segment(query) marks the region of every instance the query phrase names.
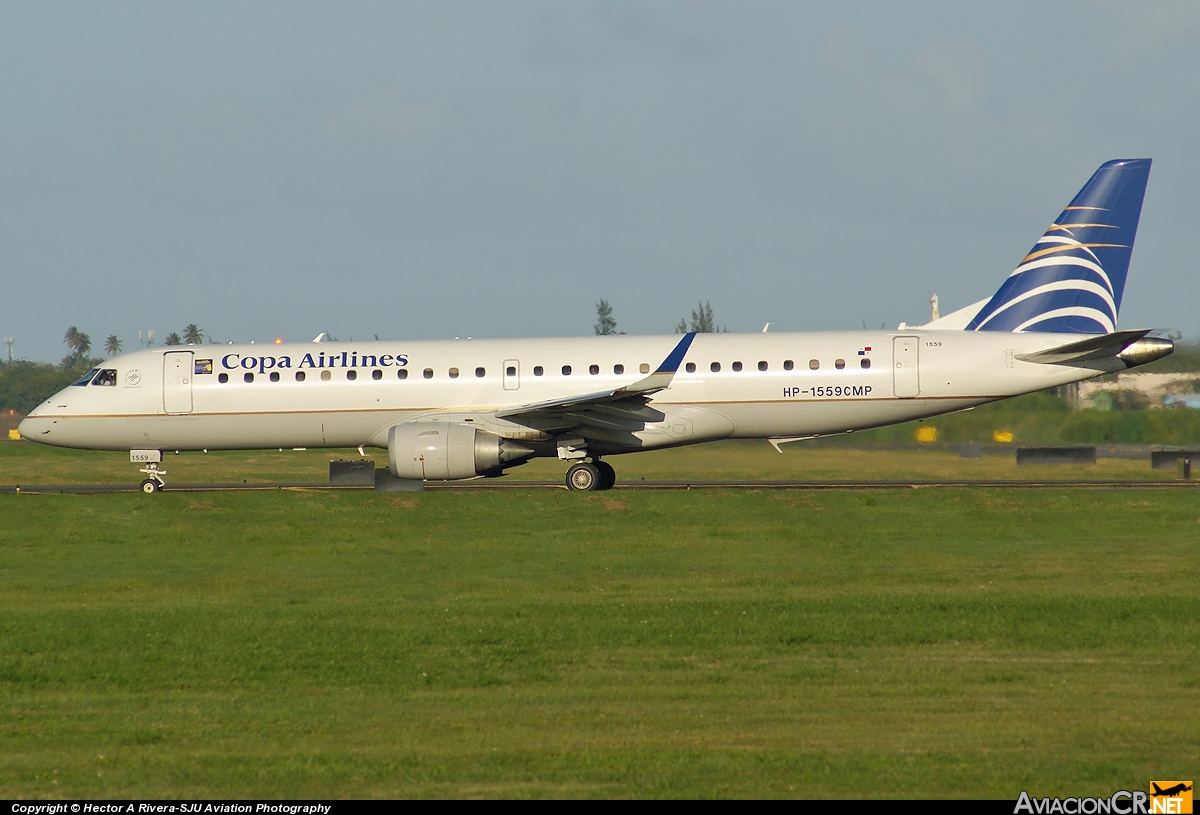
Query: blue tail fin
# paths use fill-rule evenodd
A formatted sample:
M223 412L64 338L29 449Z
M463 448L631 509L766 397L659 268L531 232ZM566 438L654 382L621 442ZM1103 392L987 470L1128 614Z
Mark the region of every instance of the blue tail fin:
M990 301L973 318L965 330L1016 332L1048 332L1098 334L1114 332L1151 165L1151 159L1112 160L1102 165L1012 273Z

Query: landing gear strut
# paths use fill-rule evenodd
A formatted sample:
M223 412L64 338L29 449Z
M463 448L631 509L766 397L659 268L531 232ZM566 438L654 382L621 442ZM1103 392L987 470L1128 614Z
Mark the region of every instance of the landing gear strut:
M150 494L161 492L165 485L164 477L166 474L166 470L160 470L157 463L149 463L139 471L150 476L142 481L140 487L143 493Z
M579 462L569 468L566 475L566 483L569 490L576 491L594 491L611 489L615 483L616 477L615 471L611 466L604 462L597 460L593 463Z

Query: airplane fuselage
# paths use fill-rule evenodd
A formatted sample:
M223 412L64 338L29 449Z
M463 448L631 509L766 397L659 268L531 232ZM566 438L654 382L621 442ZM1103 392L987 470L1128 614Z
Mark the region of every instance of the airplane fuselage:
M174 346L123 354L103 364L113 383L67 387L33 411L19 428L25 438L49 445L94 449L200 450L370 446L387 447L390 426L421 419L468 422L485 431L531 445L538 455L554 455L556 428L494 416L502 408L617 388L644 378L680 340L671 336L617 336L556 339ZM627 416L607 431L594 417L589 435L590 452L603 455L732 438L771 438L817 436L892 424L953 411L1094 376L1104 369L1023 362L1018 356L1079 340L1079 335L912 330L901 332L835 332L696 335L668 388L649 395L641 426L630 427Z

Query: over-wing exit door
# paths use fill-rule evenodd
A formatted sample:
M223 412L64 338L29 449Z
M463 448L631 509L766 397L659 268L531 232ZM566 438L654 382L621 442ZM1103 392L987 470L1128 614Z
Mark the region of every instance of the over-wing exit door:
M503 381L503 386L505 390L515 390L519 389L520 374L519 373L519 360L504 360Z

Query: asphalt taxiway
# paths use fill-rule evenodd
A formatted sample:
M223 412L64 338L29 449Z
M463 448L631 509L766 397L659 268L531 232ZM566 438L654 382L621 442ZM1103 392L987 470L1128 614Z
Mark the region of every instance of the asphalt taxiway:
M621 491L659 491L721 489L744 490L874 490L940 488L1011 488L1034 489L1067 488L1116 489L1192 489L1200 487L1200 481L1172 480L876 480L709 480L641 480L617 483L614 489ZM372 491L374 487L368 484L333 484L326 482L236 482L232 483L168 483L165 490L169 492L208 492L290 490L337 491L347 490ZM531 481L525 480L476 479L464 482L429 482L423 485L425 491L524 490L567 489L560 480ZM140 484L50 484L0 485L0 493L41 494L93 494L141 492Z

